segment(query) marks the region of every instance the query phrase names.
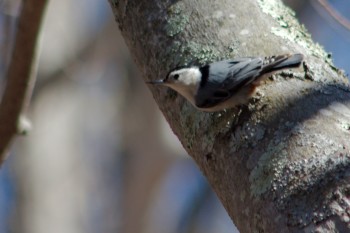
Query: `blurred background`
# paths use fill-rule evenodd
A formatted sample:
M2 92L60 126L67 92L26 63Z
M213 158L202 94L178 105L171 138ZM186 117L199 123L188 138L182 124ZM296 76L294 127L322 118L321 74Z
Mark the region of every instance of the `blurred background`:
M17 139L9 158L0 170L0 233L118 233L191 233L238 232L222 206L194 163L182 148L161 114L129 54L107 1L87 0L73 1L61 0L49 2L43 30L38 78L28 116L35 126L28 136ZM346 72L350 72L350 31L343 26L315 1L302 1L288 0L288 4L297 11L297 16L313 35L313 39L323 45L327 51L333 54L335 64ZM5 72L11 53L21 0L0 0L0 83L3 90ZM350 5L346 1L334 0L329 4L345 19L350 16Z

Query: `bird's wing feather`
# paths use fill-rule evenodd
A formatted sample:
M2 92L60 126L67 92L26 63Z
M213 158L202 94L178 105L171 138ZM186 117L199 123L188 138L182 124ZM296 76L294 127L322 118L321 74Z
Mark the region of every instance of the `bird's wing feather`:
M214 79L207 83L205 87L200 87L197 94L196 99L196 106L200 108L209 108L232 97L239 89L248 84L254 81L259 74L261 70L263 62L261 58L242 58L231 60L223 61L210 64L209 76Z
M235 65L230 68L225 80L222 85L233 94L238 90L237 87L241 87L250 83L254 81L258 75L259 75L262 68L263 61L259 58L254 58L256 59L248 59L239 63Z

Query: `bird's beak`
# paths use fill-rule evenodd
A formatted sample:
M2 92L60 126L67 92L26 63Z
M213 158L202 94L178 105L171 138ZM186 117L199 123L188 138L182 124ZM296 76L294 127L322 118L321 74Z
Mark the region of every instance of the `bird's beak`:
M165 84L164 80L152 80L154 81L150 81L146 82L146 83L154 85Z

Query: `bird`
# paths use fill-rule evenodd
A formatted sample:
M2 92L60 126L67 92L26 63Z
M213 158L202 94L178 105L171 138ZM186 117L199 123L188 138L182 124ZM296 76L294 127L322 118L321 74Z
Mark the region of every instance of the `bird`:
M261 57L245 57L219 61L201 66L178 67L169 71L164 79L148 81L147 84L165 86L174 90L187 99L193 106L202 111L207 112L215 112L235 107L238 105L246 104L254 94L258 86L261 85L261 81L278 71L285 69L296 68L300 66L304 58L303 54L298 53Z

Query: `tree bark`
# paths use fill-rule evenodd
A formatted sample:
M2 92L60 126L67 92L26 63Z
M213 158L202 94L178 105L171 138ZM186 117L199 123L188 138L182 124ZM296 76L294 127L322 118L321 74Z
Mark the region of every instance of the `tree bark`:
M343 73L333 66L329 55L318 45L314 43L304 28L295 20L294 13L279 1L249 0L232 1L226 0L185 0L181 1L137 0L110 0L119 27L134 59L146 80L156 79L165 76L169 69L179 65L200 64L232 57L259 56L298 52L306 55L303 69L291 72L284 72L266 81L248 105L218 113L206 113L198 111L173 91L166 88L150 87L155 99L174 132L207 178L240 232L349 232L349 213L350 139L350 93L347 80Z

